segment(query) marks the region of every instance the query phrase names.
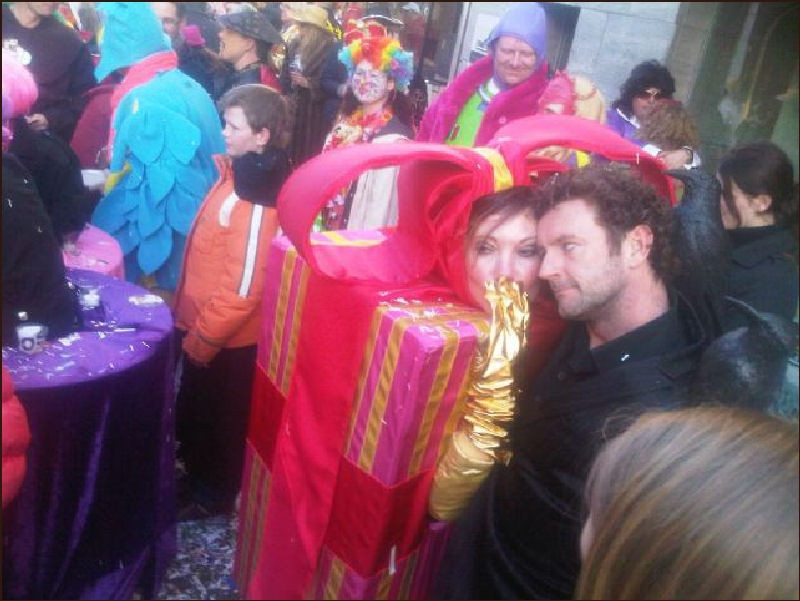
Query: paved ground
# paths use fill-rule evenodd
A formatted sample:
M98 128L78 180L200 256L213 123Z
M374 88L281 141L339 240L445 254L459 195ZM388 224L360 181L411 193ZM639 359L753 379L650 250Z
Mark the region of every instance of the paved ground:
M233 563L237 518L236 514L228 516L219 516L207 519L182 522L178 523L178 549L176 558L168 569L157 598L181 600L188 599L240 599L232 578Z

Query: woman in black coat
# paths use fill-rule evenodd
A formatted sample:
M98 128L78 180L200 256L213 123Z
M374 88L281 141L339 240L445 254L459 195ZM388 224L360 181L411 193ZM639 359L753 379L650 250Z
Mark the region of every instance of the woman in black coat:
M722 158L719 168L719 176L722 183L722 217L731 247L731 259L727 281L727 294L746 302L756 309L773 313L790 320L796 316L798 307L798 259L797 218L798 200L792 165L786 154L772 142L756 142L737 147ZM726 317L725 329L747 325L746 316L740 311L731 308Z
M2 344L16 344L16 328L22 321L20 313L26 313L28 321L42 324L48 327L49 338L56 338L77 329L79 322L79 309L76 296L66 281L61 250L56 240L51 222L30 174L14 155L4 152L2 158Z

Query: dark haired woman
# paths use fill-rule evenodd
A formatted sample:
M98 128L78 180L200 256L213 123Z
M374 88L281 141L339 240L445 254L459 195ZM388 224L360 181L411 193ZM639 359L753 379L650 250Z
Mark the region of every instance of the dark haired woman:
M748 303L756 309L771 312L790 320L798 314L798 259L797 223L798 199L792 164L785 153L772 142L757 142L737 147L722 158L718 170L723 192L721 206L723 224L728 234L731 247L731 263L728 278L728 294ZM725 325L730 329L746 324L744 315L731 313Z

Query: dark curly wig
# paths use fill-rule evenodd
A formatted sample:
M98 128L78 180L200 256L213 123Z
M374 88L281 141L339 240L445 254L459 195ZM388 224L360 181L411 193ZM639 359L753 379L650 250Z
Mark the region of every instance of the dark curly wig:
M653 240L648 261L656 276L664 282L669 282L677 272L678 261L672 247L671 240L674 225L673 212L668 201L658 196L653 188L627 165L619 163L594 163L584 168L553 176L546 182L535 190L535 207L537 220L561 202L580 198L595 206L597 221L607 232L610 247L615 253L620 250L623 237L638 225L648 225L652 232Z
M675 81L667 68L656 60L649 60L635 66L626 80L621 86L619 98L612 103L612 108L621 110L625 115L629 116L633 114L632 102L635 96L651 87L658 88L662 93L662 98L672 98L675 92Z

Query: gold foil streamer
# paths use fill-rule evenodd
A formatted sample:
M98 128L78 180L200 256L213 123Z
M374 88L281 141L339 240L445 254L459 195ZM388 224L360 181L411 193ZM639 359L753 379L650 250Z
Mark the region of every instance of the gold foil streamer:
M486 282L486 297L491 309L491 323L488 337L481 344L471 368L471 381L465 416L438 466L430 498L429 508L432 515L438 519L455 519L471 498L495 461L509 462L511 458L507 431L513 418L516 398L512 365L525 343L529 313L527 297L516 282L501 278L495 282Z

